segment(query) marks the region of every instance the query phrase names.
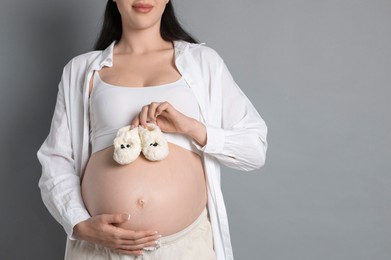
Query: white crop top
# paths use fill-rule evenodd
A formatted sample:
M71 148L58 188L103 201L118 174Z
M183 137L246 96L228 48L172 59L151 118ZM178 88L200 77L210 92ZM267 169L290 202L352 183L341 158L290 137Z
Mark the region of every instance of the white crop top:
M175 107L179 111L187 116L199 120L199 106L195 96L183 77L175 82L158 86L144 87L128 87L111 85L101 80L98 71L95 71L92 92L90 98L90 118L91 122L90 139L93 153L113 145L113 141L119 128L130 124L132 119L141 111L142 106L155 102L160 102L167 101ZM164 133L167 141L175 144L199 154L200 153L192 143L191 138L183 134L178 134Z

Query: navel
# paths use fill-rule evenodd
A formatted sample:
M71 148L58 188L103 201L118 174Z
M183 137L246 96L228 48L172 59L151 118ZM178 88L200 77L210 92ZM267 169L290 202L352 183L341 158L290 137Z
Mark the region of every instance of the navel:
M146 201L144 199L140 198L137 202L137 206L140 208L144 208L145 206Z

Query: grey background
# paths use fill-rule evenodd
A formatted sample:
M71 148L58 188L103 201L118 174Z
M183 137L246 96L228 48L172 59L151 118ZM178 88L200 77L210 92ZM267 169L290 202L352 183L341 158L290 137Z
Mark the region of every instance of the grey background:
M207 1L175 0L177 10L183 24L201 41L216 49L225 60L235 79L260 112L269 126L267 165L262 169L246 174L225 168L223 174L223 188L230 220L235 259L293 260L368 260L389 260L391 253L391 101L391 1L387 0L256 0L223 0ZM105 1L87 0L50 1L46 0L24 1L2 0L0 11L0 113L1 117L0 156L0 259L61 259L64 253L65 233L49 214L41 201L37 185L40 174L40 167L35 154L48 132L62 67L75 55L91 50L99 28Z

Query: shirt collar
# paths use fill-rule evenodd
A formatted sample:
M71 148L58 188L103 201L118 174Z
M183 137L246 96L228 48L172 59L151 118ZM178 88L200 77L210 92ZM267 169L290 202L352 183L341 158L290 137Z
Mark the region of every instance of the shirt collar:
M100 56L99 65L101 69L104 66L112 67L113 63L113 53L114 47L117 42L115 39L105 50L103 50ZM175 58L176 60L180 57L182 53L186 51L186 50L191 44L185 41L177 40L173 42L174 44ZM200 43L202 44L194 44L197 45L201 45L205 43Z
M114 40L108 47L104 50L103 51L100 58L101 58L99 62L100 67L106 66L111 67L112 67L113 63L113 53L114 45L115 45L117 41Z

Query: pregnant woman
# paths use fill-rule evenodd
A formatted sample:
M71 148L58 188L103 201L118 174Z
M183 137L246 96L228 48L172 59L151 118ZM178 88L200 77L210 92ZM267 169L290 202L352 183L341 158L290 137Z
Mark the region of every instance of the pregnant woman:
M220 186L220 163L232 168L249 171L261 167L265 161L267 128L263 120L249 100L236 84L220 56L212 49L196 42L179 24L174 14L172 3L166 0L109 0L106 7L104 24L95 51L74 57L65 67L60 83L55 110L49 135L37 153L43 169L39 184L44 202L51 213L64 228L68 235L65 259L151 259L184 260L233 259L226 212ZM165 160L151 161L141 153L133 162L123 165L117 163L113 158L114 149L113 144L118 129L131 124L130 129L141 128L148 129L151 123L157 125L167 140L169 152Z

